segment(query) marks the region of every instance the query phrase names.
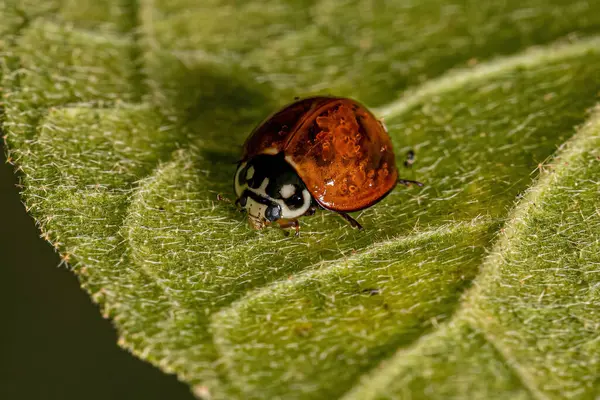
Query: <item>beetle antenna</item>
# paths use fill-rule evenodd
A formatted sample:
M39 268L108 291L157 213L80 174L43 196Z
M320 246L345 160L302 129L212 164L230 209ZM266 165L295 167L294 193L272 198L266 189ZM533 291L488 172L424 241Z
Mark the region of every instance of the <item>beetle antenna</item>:
M338 212L339 215L347 221L349 222L352 227L357 228L360 230L363 230L363 228L361 224L349 215L345 213L341 212Z
M217 194L216 198L217 200L218 201L222 203L232 205L239 211L244 212L244 208L240 208L240 202L239 204L240 199L238 199L234 202L228 198L225 197L220 194Z
M229 204L233 203L232 202L231 200L225 197L218 193L216 197L217 201L223 202Z

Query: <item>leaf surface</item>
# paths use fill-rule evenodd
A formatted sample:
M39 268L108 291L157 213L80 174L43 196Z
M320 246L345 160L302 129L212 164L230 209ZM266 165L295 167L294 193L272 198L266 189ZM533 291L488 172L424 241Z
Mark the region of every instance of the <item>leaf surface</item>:
M223 1L19 2L6 0L0 8L2 66L3 128L13 161L21 173L25 204L40 225L42 236L54 245L121 333L119 344L189 383L197 395L218 398L505 398L592 398L598 395L597 294L598 272L598 119L589 113L600 93L600 6L587 2L536 1L474 2L434 1L372 4L366 1L243 2L235 7ZM276 228L254 233L232 207L215 201L217 193L229 194L241 142L260 120L293 97L319 93L346 94L373 107L389 128L400 166L408 149L416 150L416 165L400 172L405 178L425 181L425 188L397 188L383 202L355 215L367 229L355 232L337 216L324 212L302 220L302 237L286 237Z

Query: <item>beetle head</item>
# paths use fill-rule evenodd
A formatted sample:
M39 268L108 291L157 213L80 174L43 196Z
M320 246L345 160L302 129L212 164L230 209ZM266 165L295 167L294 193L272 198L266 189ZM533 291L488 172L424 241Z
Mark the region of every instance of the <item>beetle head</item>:
M284 160L283 154L273 155L262 154L247 160L240 162L234 177L234 188L237 198L236 202L243 210L247 211L250 224L255 229L259 229L280 219L294 219L300 217L308 211L312 202L312 198L304 184L290 164Z

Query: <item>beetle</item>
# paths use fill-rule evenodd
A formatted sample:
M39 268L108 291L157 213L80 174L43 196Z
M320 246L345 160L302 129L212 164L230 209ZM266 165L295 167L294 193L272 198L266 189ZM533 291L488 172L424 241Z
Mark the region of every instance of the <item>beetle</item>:
M234 190L237 198L236 205L248 213L248 220L253 229L259 229L276 222L283 228L293 227L299 235L299 217L314 214L317 208L329 210L337 213L359 230L363 227L347 213L369 208L384 198L398 184L423 186L420 182L399 178L391 140L384 125L363 105L352 99L326 96L304 98L284 107L270 116L254 129L243 145L243 153L234 176Z

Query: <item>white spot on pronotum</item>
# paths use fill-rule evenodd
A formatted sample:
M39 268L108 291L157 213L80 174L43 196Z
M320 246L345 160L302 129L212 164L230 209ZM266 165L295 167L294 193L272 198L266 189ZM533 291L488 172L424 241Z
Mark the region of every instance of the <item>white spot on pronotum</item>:
M280 191L281 196L286 199L292 196L295 192L295 186L292 184L287 184L282 187Z
M261 194L264 197L268 198L267 194L266 193L266 189L269 183L269 178L265 178L261 184L262 185L258 188L257 193Z
M253 166L250 166L248 170L247 171L246 175L246 179L249 180L254 176L255 170Z

